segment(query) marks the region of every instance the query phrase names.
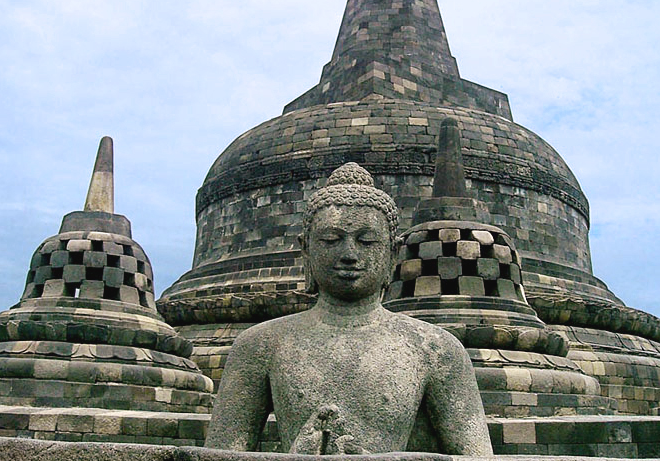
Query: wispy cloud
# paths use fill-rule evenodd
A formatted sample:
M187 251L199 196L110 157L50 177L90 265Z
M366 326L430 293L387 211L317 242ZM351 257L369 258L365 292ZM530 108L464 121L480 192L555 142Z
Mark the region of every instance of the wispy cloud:
M0 159L2 204L0 208L0 309L14 303L20 295L29 258L40 241L57 232L61 216L82 206L98 142L103 134L115 137L117 211L132 219L135 239L147 249L155 266L157 287L162 291L190 267L194 237L194 195L215 158L238 134L280 113L284 105L317 83L322 67L330 58L346 0L224 1L69 0L65 2L0 0L0 105ZM660 254L658 239L659 164L653 136L660 131L658 116L660 69L659 33L656 22L660 14L660 3L635 0L557 0L549 2L522 0L439 0L450 43L464 78L509 93L516 121L538 133L560 152L582 185L592 207L592 246L595 272L631 305L660 313L660 289L651 276L660 271L653 255Z

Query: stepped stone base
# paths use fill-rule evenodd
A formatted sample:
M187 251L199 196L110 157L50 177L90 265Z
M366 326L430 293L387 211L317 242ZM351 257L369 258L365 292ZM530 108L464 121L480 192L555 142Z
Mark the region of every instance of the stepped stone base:
M657 415L660 410L660 343L652 340L629 334L616 333L600 330L586 328L550 325L552 330L564 336L570 344L569 357L588 375L592 376L599 381L602 396L618 400L618 412L622 414Z
M96 461L102 460L179 461L193 460L236 461L249 460L272 461L313 461L320 457L285 455L274 453L241 453L195 448L177 448L168 445L202 445L210 415L203 415L71 409L57 413L51 409L0 407L0 424L5 428L0 431L0 459L11 459L15 461L57 460ZM491 438L496 456L487 458L455 457L432 454L409 453L351 456L352 461L445 461L495 460L539 461L599 460L660 458L660 417L618 416L585 416L545 418L513 419L488 419ZM279 445L275 420L270 418L262 437L261 450L277 450ZM322 457L326 461L337 461L339 457ZM31 437L48 440L27 440ZM59 443L63 440L80 443ZM139 442L146 445L131 445ZM21 438L1 438L4 436Z
M203 446L206 435L206 429L211 415L205 414L179 413L100 409L94 408L44 408L9 406L0 406L0 437L14 437L56 441L79 442L93 442L134 443L154 445ZM0 459L17 459L2 456L0 447Z

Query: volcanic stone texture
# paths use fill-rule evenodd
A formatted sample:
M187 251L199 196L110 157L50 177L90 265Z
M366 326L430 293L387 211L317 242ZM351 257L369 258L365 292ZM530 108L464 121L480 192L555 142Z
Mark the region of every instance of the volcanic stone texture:
M461 79L455 59L451 53L436 0L401 1L397 0L349 0L331 62L325 66L319 84L285 107L284 113L314 105L350 101L357 101L374 94L389 98L398 98L441 105L453 105L480 110L512 119L507 95Z
M566 337L571 347L569 357L577 363L585 373L596 378L600 383L602 395L618 400L618 410L620 414L657 415L660 410L660 343L655 341L628 334L623 334L587 328L553 325L552 329Z
M660 454L656 441L660 434L660 419L645 421L629 417L586 417L578 418L557 417L545 419L505 420L498 419L489 421L490 434L496 456L487 458L491 461L573 461L587 457L593 461L614 461L621 458L657 458ZM80 436L84 442L79 443L45 440L30 440L23 438L0 438L0 458L18 461L67 461L73 459L80 461L112 460L117 461L321 461L327 457L270 453L256 454L213 450L192 446L195 440L188 439L188 446L175 447L174 444L186 444L186 439L175 439L165 436L123 435L128 442L135 438L141 445L130 443L110 443L112 435L104 437L84 433L71 433L71 441ZM394 454L354 455L350 457L356 461L483 461L486 459L461 456L449 456L432 453L395 453ZM279 448L279 438L275 430L266 432L260 444L260 452L275 451ZM179 431L184 423L183 433L189 433L188 427L196 427L197 421L181 420L178 426ZM21 427L35 415L16 415L16 426ZM173 445L153 446L160 439L164 443ZM30 432L18 428L15 432ZM275 426L274 421L269 421L269 426ZM507 454L518 454L514 458ZM57 440L67 440L62 436ZM86 443L92 441L106 443Z
M163 294L163 301L184 296L194 297L197 290L222 289L225 293L259 291L303 288L297 238L300 231L305 201L324 181L331 171L346 162L354 161L365 167L374 175L377 185L395 198L402 215L402 231L410 226L414 209L421 198L430 196L440 124L447 115L457 119L461 130L468 193L488 205L492 223L512 236L526 266L526 261L537 262L532 270L543 271L546 261L556 270L582 274L585 279L592 279L588 239L588 204L573 175L558 154L537 135L500 117L469 109L441 108L408 101L368 99L364 101L332 104L292 112L260 125L241 136L220 156L211 169L197 197L197 240L193 269Z
M118 301L143 307L145 312L153 312L155 305L153 283L153 273L150 262L142 248L130 238L122 235L91 231L75 231L59 234L44 241L37 249L32 258L22 299L50 298L55 297L103 299Z
M388 299L398 299L412 297L455 295L478 297L486 296L514 300L526 303L522 284L520 256L513 246L510 237L496 228L463 222L438 221L414 227L406 237L401 252L401 260L397 267Z

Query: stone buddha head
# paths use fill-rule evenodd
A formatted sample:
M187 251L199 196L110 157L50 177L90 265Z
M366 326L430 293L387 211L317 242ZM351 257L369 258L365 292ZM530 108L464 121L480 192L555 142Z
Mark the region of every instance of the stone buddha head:
M303 220L303 233L299 238L304 259L307 290L312 293L323 291L338 299L354 301L381 293L390 281L400 241L397 236L398 212L393 199L383 191L374 187L374 180L366 170L355 163L347 163L333 172L325 186L313 194L309 201Z

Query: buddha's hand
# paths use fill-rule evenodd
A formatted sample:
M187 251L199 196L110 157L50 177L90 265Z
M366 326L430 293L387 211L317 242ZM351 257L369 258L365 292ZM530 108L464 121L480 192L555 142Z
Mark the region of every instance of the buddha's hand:
M354 443L354 437L345 433L344 426L344 420L341 416L339 408L335 405L323 405L315 412L310 417L301 429L298 435L291 446L290 453L323 455L326 454L356 454L367 453Z

